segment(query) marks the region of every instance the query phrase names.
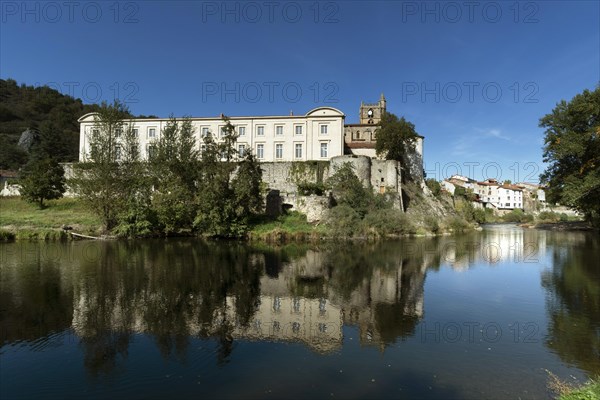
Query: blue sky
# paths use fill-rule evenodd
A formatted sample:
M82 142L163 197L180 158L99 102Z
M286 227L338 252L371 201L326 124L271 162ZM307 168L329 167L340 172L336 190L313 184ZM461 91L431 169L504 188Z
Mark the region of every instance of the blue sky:
M0 76L29 84L48 85L91 103L121 97L135 114L211 116L218 115L255 115L302 114L315 107L327 104L344 111L348 123L357 122L360 101L375 102L383 91L388 101L388 110L413 122L425 141L425 167L429 177L440 178L460 171L478 179L492 178L535 181L544 168L542 161L543 130L538 127L539 118L550 112L560 99L569 99L585 89L594 89L600 80L600 3L596 1L427 1L268 1L250 2L190 1L178 2L143 1L3 2L1 6L0 47Z

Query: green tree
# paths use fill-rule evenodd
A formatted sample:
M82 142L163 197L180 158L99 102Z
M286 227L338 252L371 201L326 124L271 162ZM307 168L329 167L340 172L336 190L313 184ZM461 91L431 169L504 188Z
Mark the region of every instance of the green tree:
M540 119L540 127L546 128L545 134L544 159L549 165L541 176L541 181L548 186L548 199L574 208L584 213L587 220L600 225L600 167L600 87L593 91L586 90L582 93L577 95L569 102L562 100L551 112Z
M248 228L248 219L251 213L258 211L262 204L261 185L262 172L256 158L248 151L241 160L235 148L237 137L235 129L228 119L224 117L225 125L221 133L221 141L216 141L211 133L205 136L199 171L197 205L197 212L194 225L199 231L211 236L238 237L244 234Z
M196 210L195 204L196 188L199 154L195 144L194 129L190 118L184 118L181 123L171 116L159 139L154 143L155 151L151 154L149 165L155 190L152 197L152 206L156 213L160 229L167 234L175 233L184 230L191 230L195 216Z
M54 159L48 158L42 159L38 158L34 158L23 168L20 191L22 198L29 202L38 204L40 208L44 208L44 201L62 197L65 190L65 182L64 171L61 165Z
M411 162L409 154L415 152L415 146L418 135L413 124L403 117L399 118L393 114L387 112L383 114L379 129L377 130L376 143L376 152L378 156L381 156L388 160L396 160L401 162L403 166L409 166ZM410 168L404 168L405 172L409 174ZM409 175L408 178L413 179Z
M436 180L432 178L430 178L425 181L427 186L435 197L439 197L441 193L441 187L440 183Z
M106 230L110 230L118 225L120 216L127 210L128 201L137 198L139 185L135 184L142 165L139 161L139 144L131 123L126 125L125 121L130 115L129 111L123 103L116 101L112 104L103 103L94 118L95 123L88 137L89 153L85 155L84 161L75 165L74 170L74 177L69 183L77 194L100 216Z
M373 194L370 188L365 188L354 172L354 168L351 163L347 162L337 168L332 176L327 180L326 184L331 189L335 201L337 205L347 205L357 212L361 219L368 212L369 206L373 201Z
M262 170L258 161L251 151L247 151L243 158L239 163L236 175L232 183L234 191L235 201L238 206L238 212L246 218L252 214L261 212L263 207L262 182Z

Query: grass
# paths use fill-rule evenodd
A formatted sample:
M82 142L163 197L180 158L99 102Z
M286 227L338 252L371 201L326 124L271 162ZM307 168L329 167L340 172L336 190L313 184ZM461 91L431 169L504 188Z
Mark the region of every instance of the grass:
M291 240L314 240L318 239L326 234L326 228L322 225L314 225L307 222L305 215L297 212L291 212L276 218L264 217L260 217L253 223L248 235L251 240L255 240L274 241L279 242Z
M592 380L580 388L578 388L573 390L567 393L563 394L558 398L561 400L600 400L600 381L596 380Z
M546 370L549 375L549 379L548 386L551 391L558 395L558 400L600 400L600 379L593 379L581 386L576 386L570 383L563 381L550 371Z
M26 202L17 196L8 198L0 198L0 240L22 239L27 240L56 240L68 238L62 229L63 225L71 226L76 233L96 233L102 230L100 220L76 198L64 198L56 200L47 201L47 206L43 209L39 209L37 205Z

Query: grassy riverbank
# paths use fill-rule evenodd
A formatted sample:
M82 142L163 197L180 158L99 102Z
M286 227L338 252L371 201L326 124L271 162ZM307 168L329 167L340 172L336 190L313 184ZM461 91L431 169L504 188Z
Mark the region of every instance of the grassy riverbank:
M342 214L332 226L324 221L318 223L308 223L305 215L295 212L277 217L257 216L252 219L247 236L250 241L282 242L312 242L324 239L339 238L349 238L362 239L411 235L427 235L468 230L472 227L460 218L450 217L439 224L435 223L430 227L417 222L425 217L417 213L405 214L391 209L389 210L380 210L367 216L365 220L354 219L346 220ZM0 240L60 240L70 238L61 227L67 225L73 228L73 232L97 236L103 233L101 221L78 199L64 198L47 202L47 207L43 209L15 197L13 198L0 198Z
M71 226L75 232L87 234L97 234L101 232L101 224L99 219L78 200L73 198L65 198L48 201L46 208L40 209L35 205L26 202L17 197L10 198L0 198L0 240L15 239L19 240L26 239L54 240L68 237L62 230L63 225Z
M593 379L583 385L574 385L565 381L560 380L558 377L551 373L550 374L549 389L557 395L557 400L600 400L600 379Z
M559 399L562 400L600 400L600 380L592 380L582 387L571 391L561 395Z
M255 220L248 234L249 240L255 240L271 242L300 241L315 241L327 235L328 231L324 224L314 224L308 223L304 215L296 212L294 212L284 215L275 218L261 217Z

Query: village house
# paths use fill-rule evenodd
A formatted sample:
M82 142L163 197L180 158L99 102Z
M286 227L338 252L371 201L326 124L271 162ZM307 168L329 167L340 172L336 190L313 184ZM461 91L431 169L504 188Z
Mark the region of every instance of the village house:
M507 183L501 184L495 179L488 179L484 181L476 181L472 179L458 175L455 175L450 178L442 181L441 186L453 195L456 187L459 186L471 190L476 197L476 202L481 204L485 208L492 208L498 210L524 209L523 188L519 186Z

